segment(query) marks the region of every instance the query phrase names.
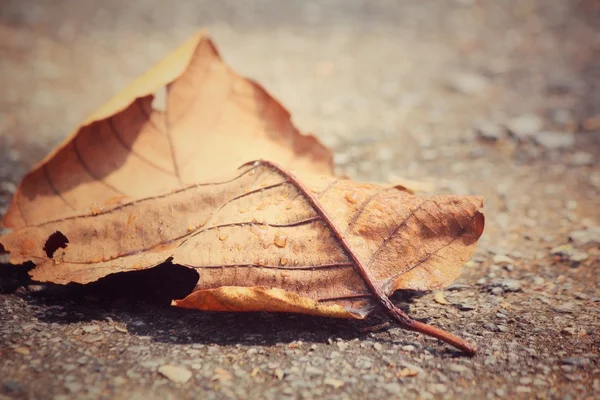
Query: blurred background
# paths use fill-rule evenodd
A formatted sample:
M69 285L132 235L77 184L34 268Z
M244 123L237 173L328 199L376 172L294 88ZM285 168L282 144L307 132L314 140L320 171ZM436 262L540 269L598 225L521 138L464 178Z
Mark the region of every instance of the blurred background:
M259 82L290 111L300 131L314 133L336 152L337 171L362 180L393 181L399 177L423 181L437 193L478 194L486 197L486 229L476 256L468 264L451 301L465 306L454 309L423 299L422 315L434 316L436 324L461 326L483 345L480 369L466 377L487 380L478 398L493 389L499 398L523 386L522 395L527 395L533 378L555 391L550 396L567 393L577 398L600 388L597 372L598 319L600 203L600 0L378 0L265 1L39 0L0 0L0 215L4 211L21 176L99 106L202 27L208 30L225 60L234 70ZM373 390L375 380L364 384L364 394ZM522 375L508 375L518 364ZM497 315L501 305L511 318ZM496 366L505 365L499 381ZM578 366L571 357L587 360Z
M434 183L436 191L485 194L489 205L501 207L500 223L508 226L507 205L518 192L526 195L520 217L530 211L531 225L539 223L538 207L529 196L535 192L542 198L566 187L581 195L583 203L591 206L600 184L596 163L600 140L600 1L529 0L351 1L203 1L179 0L176 5L153 1L3 0L0 9L0 143L3 147L0 174L16 184L20 176L104 102L201 28L209 30L224 58L238 73L255 79L288 108L301 131L314 133L335 151L339 172L359 179L389 181L401 177ZM564 209L570 199L548 199Z
M406 147L399 165L409 166L414 153L424 150L435 137L438 145L456 140L480 118L503 124L516 115L535 113L544 119L543 129L577 131L581 122L600 114L599 4L598 0L540 0L496 1L492 0L386 1L214 1L180 0L175 4L146 0L119 1L51 0L3 0L0 9L0 82L1 136L10 135L26 141L32 157L38 158L77 126L87 115L199 29L206 28L226 60L238 73L256 79L289 109L301 130L314 132L331 146L352 146L355 142L386 141ZM595 130L600 122L589 123Z

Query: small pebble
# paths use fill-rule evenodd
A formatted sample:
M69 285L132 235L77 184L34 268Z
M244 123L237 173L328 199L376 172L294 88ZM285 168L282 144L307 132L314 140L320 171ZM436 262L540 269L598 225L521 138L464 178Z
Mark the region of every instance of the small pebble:
M343 387L345 383L343 380L341 380L333 378L325 378L323 382L324 384L332 387L335 389L337 389Z
M158 372L170 380L176 383L186 383L192 376L192 372L185 368L180 366L167 364L158 368Z
M463 303L457 304L456 307L461 311L468 311L473 310L476 308L474 304L472 303L465 302Z
M502 280L496 281L492 283L489 285L492 289L497 288L501 289L504 292L516 292L521 291L521 284L518 280L512 279L504 279Z
M285 376L285 374L283 370L279 369L275 369L274 374L274 375L278 380L282 380Z
M306 367L305 370L306 375L311 376L316 376L323 375L323 371L310 365Z
M399 383L395 382L394 383L390 383L386 384L383 386L384 390L385 390L392 395L399 396L401 396L403 392L403 388Z
M496 254L493 258L493 263L496 264L500 265L509 264L514 264L514 260L508 256L504 254Z
M532 389L530 387L522 386L517 386L516 390L518 394L519 393L531 393Z
M4 388L6 388L6 390L13 393L17 393L22 391L21 385L18 382L9 380L10 381L4 381L3 384Z
M87 325L82 327L83 332L87 333L91 333L98 332L100 329L100 327L96 325Z
M572 231L569 235L569 240L577 246L579 246L593 243L596 244L600 244L600 226L597 226L582 230Z
M78 382L68 382L64 384L65 388L71 393L74 393L78 392L83 388L83 384Z
M469 368L465 366L457 364L450 364L447 366L448 370L449 370L453 372L462 373L469 371Z
M501 138L504 131L502 127L496 124L492 123L488 121L480 121L474 126L474 130L478 137L484 140L491 141L497 141Z
M561 359L561 363L564 365L579 366L579 367L584 366L590 364L590 360L588 358L582 357L569 357Z
M557 311L563 313L571 313L575 311L576 305L574 302L567 302L553 308Z
M102 340L104 339L103 335L99 335L85 335L82 339L82 341L89 343L97 342Z
M589 254L583 251L577 250L573 245L568 244L564 245L558 246L550 250L550 254L559 256L563 259L574 262L580 262L586 260L589 256Z
M571 156L570 163L573 166L588 166L593 164L594 162L594 156L590 153L581 151L577 151L579 152L576 152Z
M536 115L532 114L525 114L518 117L509 120L506 126L510 134L514 137L521 140L526 139L531 137L542 130L544 124L542 119Z
M487 78L479 74L468 72L463 72L452 75L447 81L447 86L454 91L467 95L473 95L485 91L489 86L489 82Z
M558 132L550 131L542 131L534 134L534 139L538 144L547 149L552 150L568 148L572 147L575 143L575 138L573 134L567 133Z

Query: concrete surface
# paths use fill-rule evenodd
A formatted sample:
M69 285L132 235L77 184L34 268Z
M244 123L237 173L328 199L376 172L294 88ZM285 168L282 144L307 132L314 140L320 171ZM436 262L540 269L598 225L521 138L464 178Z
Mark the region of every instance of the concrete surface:
M300 130L314 132L335 150L339 171L358 179L386 181L401 177L429 182L438 193L472 193L486 196L487 227L477 253L455 285L442 293L449 305L439 304L431 294L411 299L396 299L415 316L468 338L480 347L475 359L466 358L434 340L390 326L380 332L367 332L384 318L361 323L272 314L246 315L204 313L168 308L168 298L184 288L186 272L170 265L146 275L111 280L90 288L39 288L6 264L0 270L0 398L202 398L327 399L398 398L598 398L600 394L600 287L598 230L600 211L600 2L593 0L317 1L131 1L3 0L0 9L0 208L2 214L22 174L108 98L201 27L208 28L226 61L237 71L260 82L291 111ZM158 372L171 363L193 373L185 384Z

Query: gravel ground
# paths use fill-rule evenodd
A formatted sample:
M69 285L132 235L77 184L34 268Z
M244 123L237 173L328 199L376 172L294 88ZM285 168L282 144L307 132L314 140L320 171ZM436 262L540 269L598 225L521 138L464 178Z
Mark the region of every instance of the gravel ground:
M23 273L0 264L0 397L7 398L291 398L600 398L600 200L600 4L595 0L553 0L319 1L234 1L120 2L3 0L0 10L0 215L4 210L21 176L94 109L201 27L207 27L227 61L239 72L259 81L291 110L300 129L314 133L335 150L339 172L358 179L388 181L403 177L427 182L435 192L485 195L487 227L478 250L455 285L440 293L395 299L414 316L461 335L477 344L481 352L468 359L435 340L391 326L372 333L370 328L385 321L350 322L289 315L203 313L166 307L168 298L185 290L186 271L176 266L106 280L86 288L41 287L27 282Z

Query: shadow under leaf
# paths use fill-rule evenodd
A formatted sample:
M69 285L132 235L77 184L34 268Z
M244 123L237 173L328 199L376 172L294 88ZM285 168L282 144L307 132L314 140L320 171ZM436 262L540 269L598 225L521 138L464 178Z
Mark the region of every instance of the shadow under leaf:
M90 284L70 284L66 285L42 284L30 280L26 273L32 266L18 269L18 279L24 287L16 292L32 303L41 307L37 317L47 323L66 324L104 320L124 324L130 334L151 337L152 341L175 344L267 345L298 340L306 342L321 343L338 338L349 340L368 336L371 328L389 319L376 313L365 320L348 320L283 313L253 312L210 312L170 307L171 300L183 298L192 291L199 277L195 270L168 262L150 269L110 275ZM407 292L394 297L404 303L399 306L407 311L408 301L418 293ZM9 269L15 269L15 266L2 267ZM407 335L406 341L411 341L411 336Z

